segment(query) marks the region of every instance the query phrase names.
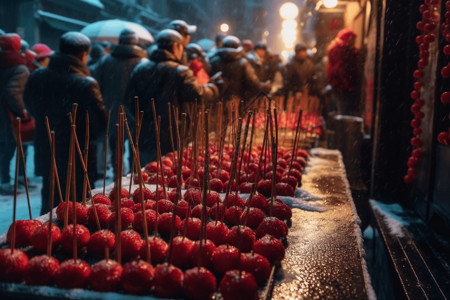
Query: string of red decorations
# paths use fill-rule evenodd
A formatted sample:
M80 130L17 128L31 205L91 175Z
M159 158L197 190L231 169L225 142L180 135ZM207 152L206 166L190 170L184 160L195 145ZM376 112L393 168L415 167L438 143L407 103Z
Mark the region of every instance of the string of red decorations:
M421 110L425 103L425 100L421 98L421 92L424 87L424 83L423 78L425 74L424 69L429 65L429 47L430 43L434 42L436 38L435 32L440 18L439 9L440 0L425 0L424 3L419 6L419 11L422 15L422 20L416 23L416 27L421 33L415 38L419 48L419 60L417 64L417 69L413 72L413 76L416 80L413 85L414 88L410 95L414 102L411 107L411 112L415 115L410 124L413 129L414 137L409 141L413 148L413 149L407 163L407 173L404 177L404 182L409 183L414 182L417 175L417 167L419 163L419 160L423 152L421 148L423 145L423 141L420 136L422 132L421 124L424 114Z
M445 19L441 26L441 33L443 37L447 43L443 48L443 52L445 56L450 56L450 0L448 0L445 4L446 11L444 15ZM450 128L448 128L447 131L440 132L437 137L438 142L444 145L450 145ZM442 78L445 80L450 78L450 61L447 65L442 68L440 73ZM446 90L448 91L443 92L440 97L440 101L445 105L450 105L450 91ZM450 114L448 117L450 120Z

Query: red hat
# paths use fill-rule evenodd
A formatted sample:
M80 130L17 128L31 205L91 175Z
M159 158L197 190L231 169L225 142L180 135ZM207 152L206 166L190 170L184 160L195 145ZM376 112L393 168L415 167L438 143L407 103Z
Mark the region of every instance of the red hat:
M0 47L4 50L11 50L15 52L19 52L21 47L21 40L20 36L14 33L9 33L4 35L0 36Z
M42 58L47 57L53 54L54 53L47 45L43 44L35 44L32 48L32 49L36 54L36 58Z

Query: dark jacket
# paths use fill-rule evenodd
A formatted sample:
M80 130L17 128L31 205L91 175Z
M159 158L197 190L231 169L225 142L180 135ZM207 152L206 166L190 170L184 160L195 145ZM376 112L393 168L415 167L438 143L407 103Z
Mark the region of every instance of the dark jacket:
M285 84L286 89L294 93L299 92L303 92L306 86L310 86L316 82L316 69L314 63L308 58L302 60L294 56L286 65Z
M26 66L26 60L20 53L12 51L1 51L0 54L0 142L4 142L13 137L12 130L11 120L7 110L7 108L12 112L14 116L24 117L24 109L23 94L26 82L29 76L29 72Z
M260 81L263 82L269 81L272 82L274 78L275 74L278 69L277 63L274 57L269 53L266 54L263 62L257 54L253 51L247 55L247 57Z
M115 135L115 131L113 129L118 119L117 115L119 106L124 104L124 98L127 85L131 73L137 64L144 61L148 61L146 51L137 46L119 45L112 50L111 54L103 57L98 64L93 74L93 76L99 83L106 108L111 111L110 130L110 135Z
M188 67L181 64L171 52L161 49L156 49L152 54L149 62L140 63L133 71L131 75L126 94L127 107L132 116L134 113L134 97L139 96L140 110L144 110L144 115L139 143L139 148L148 151L156 151L156 143L152 108L150 99L155 99L155 103L157 114L161 116L161 146L163 155L171 150L169 134L168 102L178 106L181 113L185 104L198 100L199 102L203 100L207 103L218 96L218 89L214 84L210 83L201 86L197 81L192 71Z
M270 85L264 84L260 82L254 70L248 60L244 56L241 48L240 47L236 49L232 48L222 48L218 49L215 55L210 59L211 69L211 75L221 71L224 82L223 93L220 98L224 101L228 101L234 97L247 101L257 95L259 91L270 92Z
M25 87L24 100L30 112L36 119L36 127L34 135L36 174L47 176L49 171L50 149L45 123L45 116L48 116L51 129L55 131L56 139L56 158L59 169L64 169L67 162L70 138L70 124L67 113L71 112L73 103L78 103L76 121L77 135L82 148L84 144L85 134L85 119L86 109L89 113L91 141L103 134L106 124L106 111L97 81L91 77L88 67L79 59L69 55L57 53L51 57L48 68L40 68L32 73Z

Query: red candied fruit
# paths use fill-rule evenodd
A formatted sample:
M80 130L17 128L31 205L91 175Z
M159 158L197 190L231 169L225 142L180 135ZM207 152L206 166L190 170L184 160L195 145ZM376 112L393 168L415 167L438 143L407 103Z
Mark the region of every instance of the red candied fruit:
M211 207L216 204L216 203L221 202L220 196L218 192L213 191L209 191L207 194L206 199L206 205L209 207Z
M42 225L41 221L30 219L32 220L17 220L15 223L15 247L25 247L31 245L31 238L34 231ZM7 235L7 243L11 245L12 231L13 224L11 224L8 230Z
M121 283L123 288L125 292L139 295L151 293L150 292L153 286L154 275L155 273L154 269L152 265L142 260L133 261L126 263L123 267L122 278Z
M129 229L131 230L125 230L121 232L121 244L122 256L126 258L134 258L138 256L143 242L140 235L136 231Z
M229 230L227 226L222 222L218 221L212 221L206 224L206 238L211 240L216 246L221 245L226 243L226 237L228 234Z
M88 242L87 249L89 254L95 256L104 256L105 254L105 248L107 247L109 249L110 253L114 247L115 243L115 234L109 230L105 229L97 231L96 232L92 234Z
M238 268L239 262L239 255L238 250L236 247L228 245L219 245L214 251L212 257L212 263L214 271L219 274L223 274L230 270Z
M151 260L152 264L156 264L163 263L166 259L168 255L169 251L169 247L167 243L162 239L158 237L153 236L148 238L151 254ZM140 256L142 259L146 259L146 250L147 252L145 240L144 241L141 248L140 252Z
M77 202L75 208L77 223L78 224L87 224L88 218L88 208L80 203ZM65 206L65 202L61 202L58 206L56 212L58 221L62 223L64 222ZM68 210L68 222L69 224L73 223L73 203L69 201Z
M210 268L212 264L212 255L216 247L212 241L208 239L204 240L203 239L202 249L201 266L210 269ZM199 259L200 243L199 239L198 241L195 241L191 250L190 263L192 265L198 265Z
M271 269L270 263L267 258L257 253L241 253L241 266L242 270L252 273L259 284L262 284L266 282L270 275Z
M244 202L242 198L237 194L233 193L230 193L228 196L228 198L224 200L224 203L226 206L228 208L232 206L237 206L242 207L244 206Z
M79 259L75 260L74 259L70 259L62 262L59 269L55 275L55 282L58 287L66 289L83 288L87 285L89 277L91 272L91 268L89 264L84 261Z
M227 242L231 245L238 247L238 244L239 245L242 252L249 252L253 250L253 245L256 239L255 234L252 229L246 226L239 226L240 230L239 229L240 234L239 241L238 240L238 226L233 226L235 227L232 227L227 236Z
M170 236L172 223L173 214L171 213L164 213L158 216L158 232L159 232L161 236L166 236L166 237ZM181 226L181 220L177 215L175 218L175 233L176 233L180 230Z
M194 206L201 203L201 190L197 188L190 188L188 189L187 189L183 197L183 199L189 203L190 203L191 206Z
M185 237L181 236L178 236L173 238L172 245L172 253L173 251L172 261L173 265L174 265L181 268L188 266L190 258L191 251L193 246L193 241Z
M255 229L259 226L264 219L265 217L264 212L258 208L252 207L248 208L250 209L245 209L240 217L240 222L245 225Z
M201 220L198 218L193 218L195 217L187 219L186 219L182 221L181 229L183 230L185 236L192 240L199 240L200 238L201 224Z
M182 291L184 274L180 269L174 266L167 263L164 263L156 266L155 271L154 281L155 285L155 292L156 296L163 298L175 298L181 295Z
M95 204L95 206L97 213L99 221L101 227L104 228L109 226L109 218L112 212L110 210L105 204ZM88 210L88 225L91 227L97 227L93 206L90 206Z
M141 203L141 191L139 187L134 190L132 198L135 203ZM143 187L143 191L142 189L144 200L146 200L153 199L151 190L145 187Z
M220 289L224 300L254 300L258 299L258 287L255 279L253 275L245 271L240 272L239 270L230 270L225 274L220 283Z
M53 284L54 280L54 276L60 267L60 265L57 259L50 256L44 255L36 256L29 260L24 273L24 277L26 284L33 285L48 285Z
M63 250L69 253L73 253L73 224L69 224L63 231L61 236L61 240L60 242ZM76 226L76 232L77 245L78 253L83 247L87 246L88 243L90 238L90 232L84 225L78 224Z
M124 198L128 198L129 197L129 193L127 189L123 187L121 188L120 199ZM115 187L110 191L109 196L109 197L111 201L115 201L116 200L116 196Z
M240 223L240 217L242 213L242 208L237 206L233 206L229 208L228 208L225 213L225 220L229 223L227 224L236 225Z
M263 237L264 235L269 234L279 239L286 236L288 232L288 229L287 224L275 217L266 217L261 223L258 227L256 231L256 237L259 238Z
M121 228L123 229L127 228L132 224L135 217L135 216L132 209L124 207L123 206L120 210L121 224ZM116 220L116 212L114 212L110 215L109 220L109 227L114 228Z
M218 178L212 178L209 182L211 191L220 192L223 190L223 182Z
M112 202L111 201L108 196L101 194L95 194L92 199L93 203L99 204L101 203L110 206Z
M250 200L250 196L245 203L246 206L248 206L248 201L250 201L250 207L253 207L258 208L262 210L264 209L266 202L266 198L261 194L254 194Z
M148 233L149 233L153 232L155 228L156 216L156 212L153 210L147 209L145 212ZM135 214L132 224L133 229L137 231L138 232L142 233L144 228L143 223L143 219L141 210Z
M46 252L49 230L48 232L49 227L49 223L45 223L42 225L34 231L31 240L34 249L38 252L42 253ZM61 237L61 233L60 229L56 225L52 223L51 231L52 245L52 249L54 249L59 245Z
M158 213L161 214L165 213L169 213L173 212L174 205L175 204L170 201L166 199L162 199L158 201L156 205L158 210Z
M278 239L268 234L256 241L254 245L254 251L262 255L268 259L271 264L274 264L279 262L284 258L285 254L285 248L279 239Z
M183 283L184 293L191 299L211 299L214 294L216 290L216 279L214 275L210 271L205 268L201 267L196 267L185 271Z
M96 291L106 292L111 291L115 291L119 287L122 275L123 269L121 265L117 262L111 259L100 261L92 266L92 270L89 279L89 283L92 289Z
M0 281L9 282L21 282L23 279L25 270L29 261L27 255L22 251L15 248L12 252L10 248L0 250Z

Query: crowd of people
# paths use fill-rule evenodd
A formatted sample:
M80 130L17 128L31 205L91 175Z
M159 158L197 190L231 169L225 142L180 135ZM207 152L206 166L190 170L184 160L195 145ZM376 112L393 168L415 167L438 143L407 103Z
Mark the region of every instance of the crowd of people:
M155 134L152 107L150 100L154 98L157 112L161 117L161 143L162 155L172 150L168 136L168 102L183 111L186 104L197 101L213 108L220 100L225 104L234 99L244 99L244 106L257 96L264 94L278 95L315 94L319 95L324 87L324 81L314 63L307 55L307 47L302 44L296 45L294 54L284 66L278 55L271 53L263 42L252 43L248 40L241 41L237 36L217 34L215 48L208 52L195 43L190 43L190 38L197 28L181 20L175 20L155 36L155 44L145 49L140 46L139 37L133 30L125 29L121 32L116 45L106 42L92 45L88 37L78 32L67 32L61 36L58 50L54 51L44 44L36 44L30 49L27 43L16 34L0 32L0 88L2 105L0 109L0 156L1 178L0 193L7 194L13 193L9 166L15 150L14 120L17 116L23 119L31 116L35 121L33 145L35 149L35 174L43 177L41 213L47 213L50 190L50 147L45 120L47 116L51 130L55 131L56 162L63 196L65 191L71 124L67 114L71 112L73 103L78 103L78 113L76 117L76 129L81 149L83 149L85 133L89 129L90 141L87 166L92 188L97 174L104 170L98 170L97 158L106 126L108 111L111 111L109 142L111 157L115 155L114 151L117 137L114 130L120 105L125 106L129 123L133 123L135 118L134 99L138 96L140 108L144 113L139 143L141 164L152 161L156 158ZM75 167L78 180L82 181L83 170L79 160ZM82 194L82 184L78 184L76 194L79 199ZM91 121L86 129L86 117ZM240 111L244 111L246 107L239 107Z

